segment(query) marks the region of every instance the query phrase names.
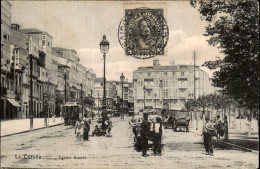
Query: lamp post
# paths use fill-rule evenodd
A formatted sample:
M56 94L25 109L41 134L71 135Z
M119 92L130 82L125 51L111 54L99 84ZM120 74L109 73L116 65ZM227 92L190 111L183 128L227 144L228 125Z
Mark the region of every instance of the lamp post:
M29 54L30 62L30 106L29 104L30 108L30 113L29 111L30 115L30 130L33 130L33 80L32 78L33 74L32 76L33 72L33 61L32 57L34 56L30 55Z
M109 43L106 39L106 37L107 36L103 35L103 39L100 43L100 50L103 54L104 64L104 82L103 87L104 85L103 92L103 98L102 111L102 115L103 121L105 120L107 116L106 111L106 83L105 68L105 64L106 54L109 50Z
M125 79L125 75L124 77L123 73L121 73L120 79L122 86L122 107L121 118L124 118L123 111L123 102L124 104L123 95L123 84Z
M49 101L48 101L50 98L50 94L47 92L45 92L43 96L44 97L43 101L44 99L44 106L45 104L44 108L45 106L44 113L44 126L47 127L48 127L47 118L47 113L49 113Z
M84 105L83 100L83 84L82 83L80 84L81 88L81 93L80 97L81 99L82 113L82 120L84 116L83 103Z
M156 93L154 94L155 100L155 110L156 108L156 100L157 94Z
M146 86L144 84L143 88L144 92L144 110L145 108L145 96Z

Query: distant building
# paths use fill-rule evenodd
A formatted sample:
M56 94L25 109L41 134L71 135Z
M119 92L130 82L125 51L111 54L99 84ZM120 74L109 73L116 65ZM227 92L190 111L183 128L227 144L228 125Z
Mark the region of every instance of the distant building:
M154 108L169 109L180 110L184 108L184 104L185 100L189 99L194 98L194 90L197 98L201 95L206 94L213 93L215 89L211 86L211 82L207 73L199 68L199 66L195 66L195 79L194 76L194 65L181 65L161 66L158 59L153 61L153 66L141 67L133 72L133 85L134 101L135 113L144 108L150 106ZM195 86L194 83L194 78L195 80Z
M97 78L95 79L94 80L94 87L93 96L95 100L95 109L97 110L98 108L101 109L103 104L103 100L104 82L103 78ZM114 81L106 81L106 107L109 109L114 109L115 107L115 100L116 82Z

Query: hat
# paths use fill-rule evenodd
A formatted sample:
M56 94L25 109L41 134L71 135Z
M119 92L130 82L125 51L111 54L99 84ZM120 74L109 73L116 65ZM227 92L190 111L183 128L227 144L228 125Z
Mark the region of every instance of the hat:
M161 122L161 118L160 117L156 117L156 122Z
M148 113L143 113L143 118L148 118Z
M207 117L206 115L205 120L209 120L210 119L208 115Z

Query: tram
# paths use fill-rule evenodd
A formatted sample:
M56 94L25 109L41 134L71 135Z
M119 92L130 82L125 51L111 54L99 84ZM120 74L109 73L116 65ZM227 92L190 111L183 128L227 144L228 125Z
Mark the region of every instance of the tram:
M75 102L68 102L64 105L63 105L62 109L62 113L64 117L64 124L67 125L75 125L76 122L78 118L80 118L82 115L79 114L81 106L79 103Z

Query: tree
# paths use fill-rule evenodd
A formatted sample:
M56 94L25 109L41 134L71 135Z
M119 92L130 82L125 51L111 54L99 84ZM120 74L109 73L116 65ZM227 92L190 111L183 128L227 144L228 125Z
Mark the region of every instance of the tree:
M223 88L224 94L232 97L240 103L245 105L250 109L255 108L259 111L258 106L259 108L259 10L257 1L201 1L197 3L191 0L191 5L196 8L198 4L198 9L201 15L201 19L206 21L209 23L206 29L205 36L211 37L208 41L209 45L218 47L224 55L224 59L218 58L214 61L208 61L203 64L210 69L215 69L213 76L213 84L214 86Z
M191 1L191 5L196 8L199 5L198 9L201 15L201 19L206 21L210 24L206 28L205 36L211 37L208 41L209 45L218 47L224 55L224 59L217 58L217 60L205 62L204 65L210 69L214 69L216 70L213 74L213 85L222 88L226 95L233 97L240 105L245 105L250 111L250 128L251 124L252 114L255 109L259 113L259 3L256 1L208 1L196 3L195 1ZM259 124L259 118L258 120L258 126Z

